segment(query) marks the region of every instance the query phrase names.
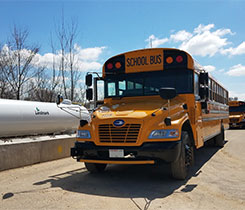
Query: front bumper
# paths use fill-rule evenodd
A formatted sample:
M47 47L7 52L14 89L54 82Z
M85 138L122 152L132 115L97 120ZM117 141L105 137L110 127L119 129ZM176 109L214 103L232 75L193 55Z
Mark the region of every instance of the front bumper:
M81 162L107 163L134 164L146 163L151 164L158 162L171 162L176 160L179 156L181 148L181 141L175 141L173 142L159 142L145 143L141 146L98 146L91 142L75 142L75 146L71 150L71 156ZM124 158L109 158L109 149L124 149Z
M245 127L245 121L241 121L239 122L233 123L229 123L230 128L244 127Z

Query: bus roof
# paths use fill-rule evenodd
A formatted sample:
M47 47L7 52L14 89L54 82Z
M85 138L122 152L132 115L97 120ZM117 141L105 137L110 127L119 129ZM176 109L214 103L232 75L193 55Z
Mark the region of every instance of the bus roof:
M229 106L244 106L245 104L245 102L243 101L229 101Z
M127 52L116 55L110 58L104 63L103 68L103 77L110 74L125 73L131 73L151 71L158 71L163 70L166 68L180 68L178 67L194 70L199 74L201 72L207 72L204 67L199 64L188 52L175 48L148 48L146 49L141 49ZM209 72L209 77L217 83L224 88L213 76ZM172 61L168 57L172 57L173 59L171 64L166 63L168 58L170 63ZM179 58L180 63L175 61ZM183 61L182 59L178 56L182 56Z
M146 49L143 49L131 51L119 54L108 59L103 66L103 76L111 74L124 73L135 73L139 72L160 71L166 69L178 68L182 68L194 70L194 59L186 52L178 49L172 48L150 48Z

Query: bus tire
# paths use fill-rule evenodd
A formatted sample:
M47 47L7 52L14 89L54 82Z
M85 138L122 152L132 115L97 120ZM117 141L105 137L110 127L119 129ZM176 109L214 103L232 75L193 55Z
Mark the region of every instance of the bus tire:
M177 160L171 163L171 167L172 177L176 179L183 180L185 180L187 176L191 165L193 165L194 161L194 148L192 144L191 143L190 136L189 136L187 131L182 131L181 138L181 149L180 154Z
M98 173L104 171L107 165L107 164L90 163L86 163L86 162L84 163L87 170L91 173Z
M224 128L222 124L221 129L221 133L215 137L215 146L219 147L223 147L225 142Z

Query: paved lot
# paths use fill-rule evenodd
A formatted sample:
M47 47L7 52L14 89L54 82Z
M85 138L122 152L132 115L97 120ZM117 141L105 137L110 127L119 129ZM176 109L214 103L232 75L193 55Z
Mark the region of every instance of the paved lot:
M210 147L204 147L196 152L196 162L191 174L186 181L178 181L171 179L170 174L169 166L155 167L157 166L135 166L113 165L109 166L105 172L101 174L89 174L84 167L84 163L78 163L71 158L67 158L56 161L48 162L11 170L0 172L0 209L80 209L84 210L105 209L130 209L134 210L141 209L196 209L200 210L213 209L245 209L245 130L228 130L226 133L226 145L221 149Z

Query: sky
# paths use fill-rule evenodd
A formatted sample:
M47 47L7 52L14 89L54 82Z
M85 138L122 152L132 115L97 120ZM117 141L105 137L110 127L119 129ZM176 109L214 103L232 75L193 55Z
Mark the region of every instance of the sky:
M61 19L63 9L66 24L75 19L78 25L78 33L74 49L77 56L78 70L82 72L84 76L86 71L101 71L103 63L110 57L124 52L152 47L172 47L181 49L186 51L192 55L194 59L213 75L224 87L228 89L230 97L237 97L241 100L245 100L245 14L245 0L150 0L122 0L58 1L49 1L45 0L39 1L21 1L8 1L0 0L0 43L5 44L9 38L13 25L29 29L28 43L38 43L41 49L34 61L38 64L42 64L51 65L52 56L53 56L50 44L51 34L55 37L55 29ZM57 58L60 51L56 51Z

